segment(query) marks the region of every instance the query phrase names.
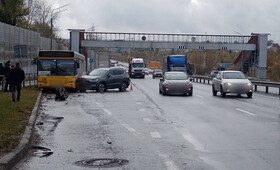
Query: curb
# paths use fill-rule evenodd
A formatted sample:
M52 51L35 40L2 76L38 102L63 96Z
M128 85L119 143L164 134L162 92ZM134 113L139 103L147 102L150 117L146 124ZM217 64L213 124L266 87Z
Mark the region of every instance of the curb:
M32 111L32 113L29 119L28 125L26 126L24 134L18 146L11 152L6 155L2 158L0 160L0 170L8 170L13 168L19 161L25 157L29 149L31 142L33 134L33 131L35 124L39 111L40 106L42 97L42 92L40 92L37 98L36 103Z

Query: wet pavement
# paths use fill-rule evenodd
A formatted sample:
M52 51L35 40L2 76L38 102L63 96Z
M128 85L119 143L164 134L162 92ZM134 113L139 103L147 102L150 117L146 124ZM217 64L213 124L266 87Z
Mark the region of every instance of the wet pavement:
M280 165L279 159L280 151L280 111L280 102L279 97L255 93L252 99L230 95L225 98L212 96L211 86L194 83L194 96L163 96L158 93L158 85L159 79L153 79L149 76L145 79L131 79L134 83L133 91L121 92L117 90L112 90L102 94L91 91L84 93L71 93L66 101L55 101L55 94L48 94L44 96L40 115L36 123L36 130L40 137L33 145L43 147L47 149L33 148L33 153L14 168L23 170L36 169L138 169L173 170L182 169L278 169ZM52 154L44 155L52 150Z

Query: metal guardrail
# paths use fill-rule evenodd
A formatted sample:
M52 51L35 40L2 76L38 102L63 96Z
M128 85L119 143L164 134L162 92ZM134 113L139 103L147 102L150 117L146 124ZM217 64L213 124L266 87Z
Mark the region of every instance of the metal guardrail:
M37 74L35 73L27 73L29 74L25 74L25 78L22 85L24 87L28 86L37 85ZM4 75L0 75L0 79L1 77L2 79L0 82L0 90L2 90L3 92L5 83L6 82L5 77Z
M280 82L261 81L259 80L250 80L255 87L255 91L257 92L258 86L264 86L266 88L265 92L268 93L269 93L269 87L278 88L279 88L279 96L280 94ZM210 84L210 81L212 84L212 79L213 79L212 77L196 75L194 75L189 77L193 79L193 83L194 82L202 83L207 84L205 83Z

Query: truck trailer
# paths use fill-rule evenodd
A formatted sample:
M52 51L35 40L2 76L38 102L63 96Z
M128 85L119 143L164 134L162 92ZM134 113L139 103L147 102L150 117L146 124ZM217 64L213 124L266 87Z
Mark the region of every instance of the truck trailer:
M168 55L163 57L163 72L172 71L181 71L186 73L190 75L192 75L192 65L188 63L187 56L185 55Z

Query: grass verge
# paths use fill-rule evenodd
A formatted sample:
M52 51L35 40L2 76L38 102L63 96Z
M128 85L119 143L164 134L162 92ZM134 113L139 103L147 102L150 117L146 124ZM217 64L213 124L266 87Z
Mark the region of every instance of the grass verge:
M40 91L39 89L34 87L35 86L29 86L31 87L26 87L22 89L21 94L21 100L18 102L12 102L11 92L5 92L1 91L0 94L0 158L3 153L9 152L17 146L25 130L25 128L28 123L28 121L33 109L36 102L37 97Z

